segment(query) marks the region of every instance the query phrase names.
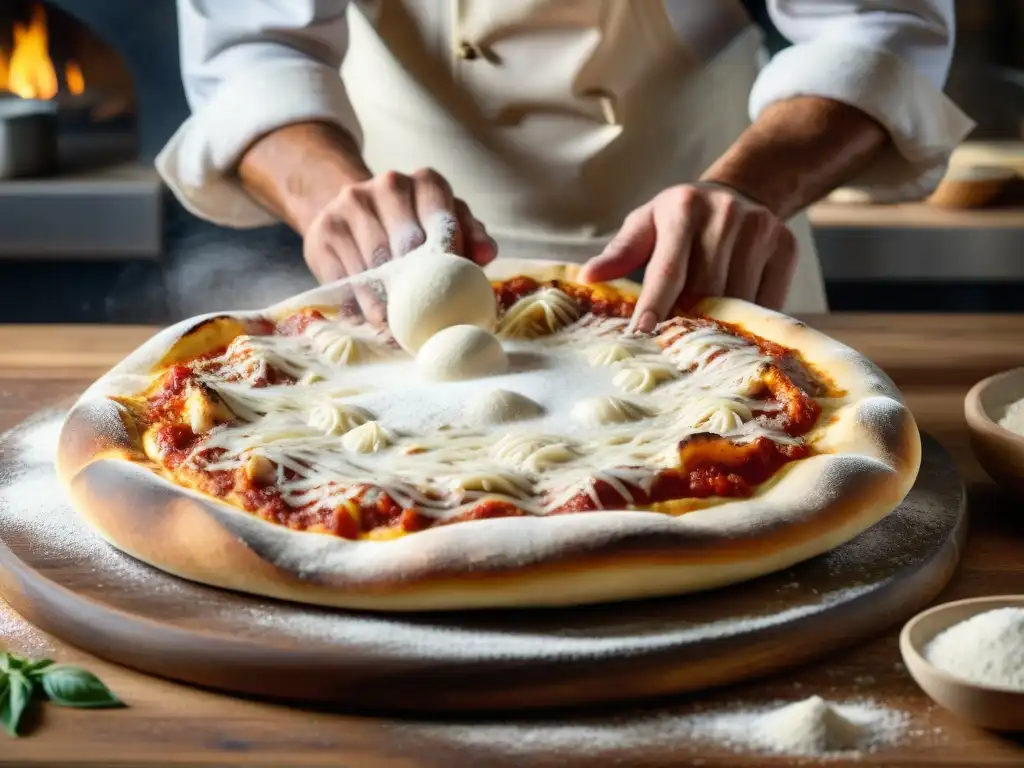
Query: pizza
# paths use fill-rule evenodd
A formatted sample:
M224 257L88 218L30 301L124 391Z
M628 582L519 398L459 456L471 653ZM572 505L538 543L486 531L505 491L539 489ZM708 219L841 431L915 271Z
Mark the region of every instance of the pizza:
M627 281L583 285L571 264L499 259L486 269L461 261L452 272L394 262L385 270L324 286L259 312L211 313L161 331L88 389L67 415L58 446L58 473L77 511L113 546L172 575L223 588L328 606L399 611L572 605L675 594L727 585L781 569L834 548L874 524L898 505L916 479L920 458L919 431L893 383L863 356L791 318L738 300L708 297L683 304L650 335L636 333L629 322L640 287ZM365 302L386 302L386 322L368 321Z

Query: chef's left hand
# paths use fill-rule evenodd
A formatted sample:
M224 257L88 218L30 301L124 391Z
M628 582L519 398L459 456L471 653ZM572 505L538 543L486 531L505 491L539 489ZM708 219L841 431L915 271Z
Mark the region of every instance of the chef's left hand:
M796 240L783 221L769 209L728 188L698 182L669 188L628 216L619 232L602 253L585 264L579 278L586 282L598 282L624 277L647 264L643 287L633 318L634 328L649 334L669 313L682 293L740 298L776 309L782 306L794 274L797 258Z

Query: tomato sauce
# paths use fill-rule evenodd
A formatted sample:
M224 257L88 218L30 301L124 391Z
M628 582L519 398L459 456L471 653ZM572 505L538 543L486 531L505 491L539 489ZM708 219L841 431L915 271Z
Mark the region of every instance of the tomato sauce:
M656 476L648 492L631 486L628 497L606 482L595 479L591 492L581 491L548 514L567 514L606 509L638 508L678 499L751 497L755 488L777 474L785 464L805 457L811 452L803 445L778 445L765 436L740 445L718 435L698 434L679 442L679 468L663 470ZM334 508L289 505L275 486L254 481L242 470L224 471L198 470L204 490L217 497L237 497L244 509L268 521L295 530L311 530L352 540L386 529L401 534L454 523L529 515L513 503L496 499L483 500L459 514L443 520L400 505L385 492L367 484L352 496L351 502ZM765 366L762 391L754 395L765 407L752 409L756 417L768 420L794 437L807 433L817 422L822 410L813 396L836 391L834 386L789 349L759 337L735 325L696 316L683 316L667 321L662 329L686 332L705 327L718 327L755 345L774 361ZM635 300L561 281L540 282L527 276L492 284L496 299L505 310L522 298L550 286L570 294L587 311L599 316L629 318L635 309ZM153 424L172 416L178 422L185 393L197 375L187 364L170 365L148 402ZM185 423L168 423L160 427L155 438L165 465L172 469L180 465L200 440ZM312 323L326 319L318 309L304 309L274 324L269 321L253 324L254 332L292 336L303 333ZM289 376L267 364L252 385L258 387L294 383ZM216 461L219 449L199 454L204 461ZM659 338L668 345L676 334L662 333ZM209 361L224 353L219 350L200 359ZM284 470L285 479L295 479L294 470Z

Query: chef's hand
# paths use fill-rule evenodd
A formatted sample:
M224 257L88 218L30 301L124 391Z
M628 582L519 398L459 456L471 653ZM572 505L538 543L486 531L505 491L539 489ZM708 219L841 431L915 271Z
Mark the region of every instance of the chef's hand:
M624 277L647 263L643 286L632 321L636 329L647 334L668 315L682 293L734 297L779 309L785 300L795 270L797 255L795 238L784 222L767 208L726 187L701 183L673 186L630 214L617 235L599 255L587 262L579 277L589 283Z
M320 282L329 282L379 266L395 258L402 257L425 242L428 235L437 236L449 229L453 251L483 265L494 259L497 249L484 227L472 214L464 201L455 198L448 182L433 169L422 169L409 175L388 171L368 179L345 186L337 196L322 209L304 234L304 256L311 270Z
M304 234L304 257L315 277L322 283L330 282L380 266L392 259L402 257L425 242L428 236L446 239L452 252L466 256L482 266L494 259L498 250L484 227L472 214L465 202L455 197L449 184L440 174L430 169L423 169L407 175L391 171L345 186L338 195L321 210ZM363 314L372 321L383 321L383 302L368 289L357 287L354 293Z

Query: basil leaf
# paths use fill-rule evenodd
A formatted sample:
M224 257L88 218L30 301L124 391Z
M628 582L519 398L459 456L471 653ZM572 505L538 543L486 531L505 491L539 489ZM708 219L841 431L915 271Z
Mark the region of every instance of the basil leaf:
M54 661L50 659L41 659L35 661L27 662L22 666L21 671L27 676L35 678L40 677L44 670L54 664Z
M122 702L92 673L84 669L68 665L57 664L45 668L40 675L43 689L50 700L61 706L84 708L107 708L124 706Z
M31 700L33 691L33 683L20 671L15 670L8 673L6 677L7 681L6 689L0 699L0 722L10 736L18 736L18 727L21 719Z

